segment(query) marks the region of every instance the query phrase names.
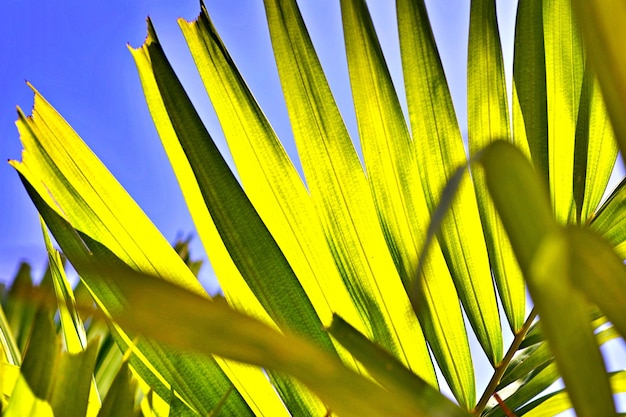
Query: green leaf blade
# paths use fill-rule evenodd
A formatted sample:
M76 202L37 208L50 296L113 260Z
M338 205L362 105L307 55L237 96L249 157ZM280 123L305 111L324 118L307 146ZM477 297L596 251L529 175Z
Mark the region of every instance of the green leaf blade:
M416 371L425 369L424 362L429 360L422 340L415 336L419 326L388 249L377 217L373 199L359 160L325 78L295 1L280 1L268 0L265 5L277 65L292 126L308 187L336 264L360 314L367 318L370 327L366 333Z
M329 322L333 311L345 313L350 321L363 328L361 319L353 305L335 266L309 195L294 167L226 50L211 22L205 7L197 20L189 23L178 20L217 114L247 195L281 248L315 308L323 324Z
M626 36L626 29L623 24L626 14L626 7L623 2L614 0L600 4L576 0L572 2L582 29L582 33L589 56L600 83L602 91L607 103L607 108L623 158L626 156L626 122L623 116L626 111L626 57L623 53L622 39Z
M497 23L495 2L488 0L475 0L471 2L468 62L468 140L470 156L474 155L494 140L512 140L511 136L508 105L508 99L505 82L503 58ZM525 317L525 286L522 275L505 232L490 198L484 179L478 170L472 171L480 215L484 230L490 262L501 301L511 329L515 332L522 327Z
M328 335L324 333L320 319L284 255L225 162L201 121L163 52L151 27L150 34L143 51L149 56L149 63L168 118L191 166L204 201L223 243L237 268L260 303L277 325L307 336L330 351L335 351ZM320 409L321 405L312 397L296 389L287 397L301 397L301 401L294 402L294 407L303 403L314 409Z
M442 198L443 189L459 166L467 166L467 159L447 84L423 1L399 1L397 7L401 53L411 130L428 209L432 214ZM502 343L498 308L490 270L488 254L481 225L477 202L472 182L466 178L462 182L448 216L443 219L441 232L437 235L459 296L477 337L491 362L496 363L502 359ZM466 387L473 403L474 399L473 389Z
M448 416L470 416L467 412L453 403L425 381L413 373L391 355L370 341L363 335L338 316L335 316L328 331L348 349L366 368L375 379L384 387L393 392L401 393L406 397L412 400L417 409L421 409L424 414L436 413Z
M18 171L31 198L61 247L72 263L86 259L107 263L107 256L93 251L86 242L109 248L106 254L112 254L127 265L167 277L196 293L206 295L197 280L169 244L150 222L145 215L78 136L52 107L36 92L33 117L27 118L21 113L18 126L24 147L23 162L10 162ZM198 409L209 409L212 396L206 394L230 385L227 378L214 362L196 362L190 368L189 383L177 386L179 393ZM142 355L132 358L141 369L143 377L151 382L161 395L167 396L171 389L168 384L174 383L171 371L190 359L166 354L155 345L140 344L137 351ZM120 304L116 295L100 276L82 276L99 306L105 311ZM240 397L232 397L230 407L245 416L250 411ZM132 338L117 328L117 341L129 345Z
M575 21L569 0L544 3L543 8L544 41L545 49L547 105L548 123L548 150L550 189L554 211L558 221L564 223L574 218L575 211L572 179L574 175L574 159L576 128L584 69L584 57L579 29Z

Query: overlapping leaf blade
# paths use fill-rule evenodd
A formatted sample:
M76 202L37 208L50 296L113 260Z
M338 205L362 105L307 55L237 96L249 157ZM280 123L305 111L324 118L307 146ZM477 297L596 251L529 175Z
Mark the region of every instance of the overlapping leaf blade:
M237 167L237 171L248 196L292 267L322 322L327 324L334 311L344 315L361 329L366 328L348 294L334 263L309 195L293 165L234 64L210 21L206 8L203 6L198 20L189 23L178 20L217 114Z
M512 395L508 396L501 395L507 407L512 410L517 411L522 406L538 396L559 379L560 375L555 363L551 363L538 368L530 375L529 379L524 381L523 385L518 388ZM494 406L484 415L487 417L505 417L506 415L503 409L498 406Z
M577 17L582 27L584 40L595 71L598 75L603 94L607 102L607 107L620 149L622 153L622 158L626 157L626 120L623 116L626 110L626 56L623 52L623 40L626 36L626 28L623 23L626 18L626 5L619 0L615 0L599 3L576 0L572 2L577 12Z
M432 214L441 198L442 190L459 166L467 165L467 159L447 84L423 1L398 1L397 8L402 62L411 128L427 204ZM499 320L487 251L473 186L467 175L461 183L449 214L443 221L439 236L442 249L461 300L473 328L487 355L494 364L500 361L502 354Z
M171 247L102 164L51 106L36 92L32 117L26 118L21 112L18 126L24 146L23 163L11 162L21 175L31 198L69 260L73 262L89 259L93 262L107 262L85 246L85 241L90 239L104 246L130 266L155 274L159 273L200 294L205 294L197 280ZM213 397L210 393L218 392L216 401L231 383L214 362L193 360L182 355L164 351L154 344L140 343L133 361L143 374L163 396L167 396L169 391L164 382L172 383L176 376L171 370L184 367L189 369L187 380L176 388L195 408L208 410ZM82 276L94 297L104 311L119 304L116 295L99 276ZM247 408L241 397L233 396L228 406L245 416ZM131 338L117 328L118 343L130 343ZM71 225L64 219L64 215L70 216Z
M152 71L168 119L184 151L198 183L202 196L222 240L238 270L263 307L280 328L287 328L309 338L330 351L335 351L330 339L323 329L320 319L284 255L243 191L210 137L163 53L151 25L148 39L142 50L144 58L137 68ZM303 407L305 413L308 407L321 409L321 405L314 398L283 379L274 379L280 390L285 390L284 397L295 399L291 407Z
M36 306L26 301L33 287L30 265L22 263L19 268L7 293L3 304L6 316L6 325L5 329L11 332L15 342L14 346L4 354L10 353L13 358L11 362L17 365L21 364L21 352L24 352L30 333Z
M52 245L50 237L43 221L41 220L44 239L49 259L49 267L52 279L57 302L62 332L68 354L76 355L86 350L88 346L87 337L83 323L78 311L73 292L64 270L61 255ZM92 375L89 394L88 415L94 415L101 405L100 396L94 379ZM99 342L92 340L90 345L93 351L92 354L96 355Z
M133 395L135 388L135 381L131 381L130 371L125 361L117 373L111 387L103 401L102 406L99 411L97 417L134 417L138 414L134 410L135 399Z
M514 132L513 139L520 149L527 149L535 169L545 181L549 183L548 140L548 125L545 51L542 2L531 0L519 0L517 10L515 33L513 69L513 126Z
M163 145L179 182L181 189L197 230L209 256L216 275L222 279L222 290L233 306L268 323L272 323L272 320L254 295L236 267L219 234L205 203L196 178L167 114L151 66L149 55L142 49L130 50L135 60L149 109ZM264 374L247 366L217 359L222 367L229 369L230 378L255 413L262 415L280 415L286 411ZM244 385L244 380L251 383Z
M588 64L584 75L576 128L573 181L573 189L576 206L576 222L586 224L591 220L600 203L612 172L618 152L618 148L601 92L597 80Z
M387 242L404 285L408 289L417 284L421 288L422 302L418 304L418 316L427 334L436 357L444 362L460 347L446 347L446 341L456 340L463 341L466 335L457 298L457 294L438 242L434 241L422 270L422 275L417 282L420 252L424 244L429 213L421 187L414 146L408 132L400 106L365 4L360 1L343 1L342 8L347 55L357 119L366 168L378 214Z
M556 415L571 408L572 404L566 390L561 390L556 392L549 394L530 403L520 410L520 416L541 417L547 415ZM626 372L622 371L618 372L610 373L610 381L613 393L622 393L626 392Z
M84 326L82 320L79 316L73 292L65 274L60 253L53 247L45 225L42 219L42 226L45 243L49 258L49 267L51 272L54 288L59 309L60 322L63 329L63 334L66 346L69 353L77 353L82 351L86 348L87 342L87 338Z
M510 128L507 92L505 82L504 67L496 14L495 0L473 0L471 4L468 56L468 140L470 155L474 155L494 140L512 140ZM490 261L499 295L510 326L514 332L520 329L525 319L525 287L522 275L503 227L500 222L488 192L484 179L479 170L473 170L474 183Z
M557 220L562 223L575 220L575 210L573 196L574 158L576 129L584 70L584 58L579 30L574 18L570 0L556 0L543 3L543 27L545 52L548 129L548 157L550 188L553 207Z
M371 327L367 332L379 343L419 373L426 359L423 342L414 336L418 324L387 247L377 217L373 200L363 171L333 98L297 7L294 1L267 1L265 4L274 51L285 98L311 198L318 213L337 266L360 313L367 318Z
M596 231L609 241L614 248L617 254L624 259L626 259L626 218L620 215L626 204L626 179L622 181L599 210L591 221L590 228Z

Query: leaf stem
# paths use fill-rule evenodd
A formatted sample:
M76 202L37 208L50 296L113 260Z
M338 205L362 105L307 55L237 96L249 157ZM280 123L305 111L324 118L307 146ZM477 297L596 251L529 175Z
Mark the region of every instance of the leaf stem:
M472 411L473 415L479 415L483 411L492 395L496 392L496 387L500 382L503 375L525 337L537 315L535 308L533 307L528 317L519 331L515 335L514 339L502 361L495 367L495 371L489 383L485 389L479 401Z

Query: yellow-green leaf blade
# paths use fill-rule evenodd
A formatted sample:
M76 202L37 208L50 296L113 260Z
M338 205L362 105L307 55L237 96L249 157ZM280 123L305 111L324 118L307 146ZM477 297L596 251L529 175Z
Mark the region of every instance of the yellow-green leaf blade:
M563 389L531 402L520 410L520 415L532 417L542 417L548 415L555 415L572 408L572 404L567 392ZM626 393L626 372L622 371L610 373L610 381L613 393Z
M447 416L469 417L469 413L460 408L421 378L414 374L395 358L383 349L376 345L338 316L334 316L331 326L328 331L358 359L381 385L392 392L400 393L412 401L416 408L421 410L426 415L436 412Z
M513 125L514 133L513 138L520 149L527 149L535 169L548 184L549 178L548 143L548 123L545 50L542 6L541 2L530 0L520 0L518 4L515 31L513 71Z
M576 205L576 220L578 224L584 224L591 220L603 196L617 158L618 148L600 88L596 78L588 65L584 75L576 129L573 184L574 198Z
M412 142L379 45L372 22L364 2L356 1L342 1L342 12L349 69L357 119L366 168L378 215L390 250L401 278L406 288L410 288L416 280L420 254L426 235L429 213L420 183L418 167ZM423 291L428 294L427 300L418 311L418 316L425 330L436 357L448 368L454 366L448 358L453 357L466 338L466 331L458 304L456 292L438 242L434 241L428 258L423 270L424 276L420 284L426 287ZM450 349L449 340L454 340L458 345Z
M84 352L88 345L87 338L83 322L79 315L73 292L64 270L60 253L52 246L51 240L42 218L40 218L43 232L44 240L49 259L49 266L51 274L58 307L60 322L67 352L74 355ZM97 385L95 380L92 376L91 387L89 394L89 415L93 415L99 408L101 403ZM95 348L95 342L92 342L92 348ZM94 371L90 370L90 374Z
M276 243L251 204L210 137L168 62L153 31L150 27L150 34L145 45L159 91L169 118L193 170L206 204L224 243L236 265L263 306L277 324L310 337L322 346L332 349L329 338L322 331L321 323L293 272Z
M268 0L265 4L273 47L286 102L309 190L338 268L360 313L370 325L367 334L414 369L423 368L423 342L413 336L419 325L412 311L408 298L387 247L376 214L374 203L362 168L333 98L295 2Z
M72 262L86 258L107 262L92 253L85 242L95 242L109 251L128 265L142 270L160 274L199 294L205 294L197 280L172 248L120 185L72 129L39 93L35 93L35 103L32 117L27 118L21 113L17 124L24 147L23 162L11 162L20 174L30 196L65 254ZM164 396L170 392L169 384L176 384L169 370L182 366L187 360L194 365L187 364L190 377L188 383L176 386L180 394L198 409L209 409L212 396L206 394L231 384L214 363L203 363L174 355L167 355L160 347L143 345L138 348L137 365L143 364L142 374ZM119 302L101 277L85 276L84 280L101 308L105 311ZM229 406L245 415L247 408L240 398L233 397ZM128 345L132 338L117 328L120 344L126 338Z
M73 293L62 266L62 262L60 253L54 249L47 231L45 227L45 223L41 219L45 245L49 256L49 263L57 301L59 309L59 315L64 337L68 352L74 354L82 351L86 348L87 340L85 329L76 307L76 302Z
M274 323L250 289L237 268L220 237L219 233L207 208L193 171L171 123L155 80L149 55L143 47L139 49L130 49L136 64L148 106L160 138L176 175L194 223L225 295L233 306L268 323ZM264 374L260 370L227 361L217 359L219 365L223 368L256 415L286 415L287 411Z
M622 259L626 259L626 218L620 214L626 206L626 181L623 180L613 192L592 220L590 226L591 229L596 231L611 243L617 253Z
M584 70L584 58L579 30L569 0L560 0L543 3L543 23L545 54L548 127L548 150L550 189L553 207L557 220L562 223L574 218L575 210L573 197L574 159L575 139L580 97Z
M221 238L233 261L248 285L275 323L282 329L288 329L306 337L333 353L334 348L328 336L323 330L321 321L286 258L225 162L203 124L165 56L152 27L149 25L149 36L142 50L147 55L157 88L168 118L191 166L202 196ZM285 402L301 397L287 406L291 408L304 407L305 412L322 409L322 405L304 391L299 390L292 384L276 379L278 390L294 390L285 394Z
M496 14L496 3L492 0L472 0L470 11L470 21L468 63L468 142L471 157L494 140L511 140L507 93L505 81L504 67ZM484 179L478 170L473 170L477 200L485 235L490 262L500 298L510 326L513 331L520 329L525 319L525 286L522 275L505 232L490 198Z
M190 22L178 21L219 119L243 185L247 195L281 248L310 299L322 323L328 323L333 312L339 312L360 328L364 327L335 266L309 195L293 165L237 69L210 21L206 8L202 6L202 12L196 21Z
M444 73L423 1L402 0L396 3L400 38L400 47L411 129L420 174L428 208L432 214L442 198L443 189L459 166L467 166L467 158ZM476 197L471 179L467 175L461 183L449 214L443 219L441 231L437 235L460 298L477 337L491 362L498 363L502 356L501 333L496 298L491 275L487 249L481 225Z

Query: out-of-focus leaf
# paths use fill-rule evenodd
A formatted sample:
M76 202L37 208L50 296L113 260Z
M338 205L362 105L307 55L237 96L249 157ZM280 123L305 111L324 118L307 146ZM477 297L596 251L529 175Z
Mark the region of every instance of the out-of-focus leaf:
M192 239L192 235L188 235L186 239L179 239L173 244L174 249L189 268L194 274L197 277L203 264L203 260L199 259L191 259L190 247L190 243Z
M593 232L584 228L569 228L568 233L572 248L572 281L582 293L586 294L590 301L596 304L613 324L623 337L626 336L626 317L623 312L626 304L626 267L607 242L602 239Z
M8 400L12 395L19 379L24 379L21 375L19 366L7 363L4 361L0 361L0 396L1 394L0 404L3 410L6 408Z
M529 290L541 319L543 331L555 356L557 364L579 416L608 415L615 414L604 364L594 337L589 318L590 307L583 293L573 286L571 280L576 279L577 269L574 241L569 234L559 229L550 212L548 199L540 179L521 152L511 145L504 142L496 142L485 149L480 160L485 170L488 187L511 240L512 244L528 283Z
M23 413L27 411L21 407L40 407L39 401L28 400L31 394L39 400L46 401L57 416L82 417L87 413L92 385L91 380L97 353L97 346L93 344L89 345L86 350L73 354L62 351L60 340L55 331L51 316L48 311L42 309L37 312L34 320L33 329L28 347L21 368L23 379L19 378L9 403L9 409L15 407L16 413ZM96 396L92 409L97 409L99 403ZM12 405L24 397L25 403Z
M20 375L13 391L11 398L7 407L2 414L5 417L55 417L50 403L41 399L34 395L28 384L22 375Z
M470 10L470 19L468 65L468 140L470 157L495 140L511 140L507 93L505 82L504 67L496 14L496 4L494 0L472 0ZM498 217L488 192L484 179L479 170L473 170L473 179L490 261L499 295L511 329L514 333L521 328L525 319L526 292L523 278L505 231Z
M48 400L54 383L55 374L53 373L57 356L61 349L61 345L60 340L57 336L54 329L50 312L40 309L36 313L33 323L33 327L27 350L24 355L24 360L21 367L21 373L35 396L43 400Z
M450 416L470 416L467 412L456 405L421 378L413 373L400 362L386 351L369 340L346 322L340 316L335 316L328 331L362 363L374 379L389 391L400 393L406 398L412 401L415 407L425 415L436 414Z
M520 410L519 416L538 417L542 417L548 415L556 415L573 407L568 396L567 391L561 390L538 399L528 404ZM626 371L618 371L610 374L610 381L613 394L614 393L626 393Z
M12 365L20 365L22 357L16 342L15 337L4 312L4 310L0 305L0 345L2 349L2 354L4 358L2 361Z
M106 339L100 343L98 359L94 373L94 377L100 394L102 398L105 398L112 384L123 361L123 356L114 340L113 336L107 332ZM90 332L94 326L93 318L89 328Z
M501 141L493 143L483 150L479 160L486 172L487 178L487 184L495 205L506 229L523 272L527 278L537 250L544 238L558 230L549 205L549 198L545 185L521 152L511 144Z
M3 307L5 312L9 328L12 330L14 339L20 352L24 352L30 333L36 309L36 303L32 298L33 284L30 265L22 263L17 273L13 279L12 284L3 303ZM21 355L19 355L18 364L21 362Z
M63 352L57 360L56 367L49 371L52 375L54 385L49 399L56 416L81 417L92 415L101 406L95 387L92 382L93 372L98 351L96 343L91 343L82 351L75 354ZM39 372L46 372L44 369Z
M118 372L107 394L104 398L102 405L97 417L133 417L139 414L134 410L136 387L134 381L131 380L131 376L126 362L124 362Z
M607 104L607 108L622 154L622 158L626 157L626 119L624 115L626 111L626 55L623 50L623 41L626 37L626 27L624 23L626 19L626 4L619 0L612 0L599 3L582 0L576 0L572 2L577 13L577 17L582 29L582 33L590 60L598 77Z
M138 269L162 275L199 294L206 295L199 283L170 245L97 158L64 120L36 91L32 117L27 118L20 112L17 124L24 147L22 163L10 161L20 174L29 194L64 253L72 263L79 261L108 262L107 254L94 249L98 245L104 247L124 263ZM173 384L181 395L200 412L209 411L212 401L218 401L231 384L214 362L205 360L199 361L169 352L156 345L140 341L131 361L157 391L165 395L171 390L167 385ZM104 312L120 304L117 296L101 277L84 275L79 273ZM229 405L236 414L247 415L250 411L240 396L234 395L229 398ZM114 326L118 343L124 348L133 338ZM185 380L180 379L176 370L187 371Z
M338 358L317 345L289 332L280 333L263 323L228 307L225 302L209 300L164 280L142 274L126 268L120 269L115 268L105 274L115 282L120 293L124 298L133 300L133 308L120 308L111 312L114 320L121 325L184 350L207 354L214 354L234 360L262 366L293 375L315 392L335 414L348 416L371 416L420 415L412 403L400 393L389 392L343 365ZM161 306L172 304L175 299L178 309L165 311Z

